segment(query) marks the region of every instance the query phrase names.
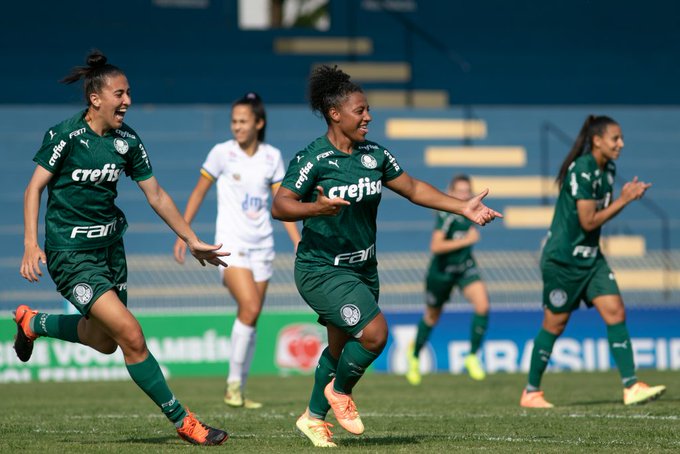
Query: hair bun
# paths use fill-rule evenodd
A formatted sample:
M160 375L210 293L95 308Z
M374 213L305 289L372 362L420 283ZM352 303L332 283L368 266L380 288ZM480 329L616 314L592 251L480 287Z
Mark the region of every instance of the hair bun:
M261 101L261 99L259 95L257 93L253 92L247 92L243 97L244 99L256 101Z
M107 58L101 51L97 50L93 50L88 56L86 62L89 67L101 67L107 64Z

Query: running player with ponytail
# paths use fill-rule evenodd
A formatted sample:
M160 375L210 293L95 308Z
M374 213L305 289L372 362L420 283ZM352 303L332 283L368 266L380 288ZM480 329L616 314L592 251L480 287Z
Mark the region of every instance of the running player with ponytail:
M626 405L643 403L658 397L665 391L665 386L649 386L637 379L631 341L626 325L625 309L615 278L599 247L601 227L631 202L640 199L651 185L635 178L624 185L618 198L613 198L613 185L616 168L614 162L619 157L624 144L621 126L608 116L590 116L586 120L571 150L563 162L556 180L560 188L553 218L541 258L544 315L542 327L534 341L528 383L521 396L520 406L532 408L550 408L554 405L546 400L540 386L542 376L548 364L554 343L563 332L572 313L584 301L587 307L595 307L605 322L611 353L618 368L623 386L623 400Z
M187 245L200 264L225 265L221 258L230 254L218 251L222 245L210 245L199 240L154 176L147 152L138 134L123 122L131 103L129 83L123 71L107 62L107 58L99 51L92 51L87 58L87 66L74 68L62 82L70 84L82 80L87 108L48 130L34 159L37 165L25 191L24 211L25 227L25 250L19 273L30 282L36 282L42 274L40 263L45 265L59 292L75 306L79 313L74 315L54 315L36 312L24 304L16 308L15 315L17 330L14 347L20 360L25 362L31 358L34 341L42 336L83 344L105 354L113 354L120 346L126 367L133 381L144 391L175 426L179 436L192 444L215 445L224 443L228 437L227 432L204 425L179 402L169 388L157 361L148 349L140 324L127 307L127 266L122 237L127 227L125 216L115 204L118 181L125 173L137 183L152 208ZM41 194L47 186L48 196L45 223L45 251L38 245L38 222Z

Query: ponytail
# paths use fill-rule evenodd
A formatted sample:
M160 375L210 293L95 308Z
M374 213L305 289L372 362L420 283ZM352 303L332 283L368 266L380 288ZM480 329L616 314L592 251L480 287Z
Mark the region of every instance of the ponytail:
M617 124L615 120L607 116L601 116L589 115L586 119L570 151L563 162L556 178L557 185L561 188L569 168L576 159L581 156L591 152L593 136L602 136L606 130L607 126L613 124Z
M91 104L89 97L91 93L100 93L107 82L107 78L112 76L124 74L122 70L115 66L107 63L107 58L101 51L94 49L88 55L86 59L86 66L78 66L73 68L69 74L60 81L61 83L70 84L77 82L84 78L83 87L85 99L88 106Z

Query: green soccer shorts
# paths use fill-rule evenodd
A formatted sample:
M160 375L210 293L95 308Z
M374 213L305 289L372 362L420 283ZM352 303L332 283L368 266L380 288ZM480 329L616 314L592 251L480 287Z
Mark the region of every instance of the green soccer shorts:
M64 298L71 302L80 313L86 316L92 305L102 294L111 289L115 289L121 301L127 306L127 267L123 239L106 247L96 249L80 251L46 251L48 272L55 283L58 291Z
M474 260L468 263L457 265L451 265L444 270L440 270L433 266L429 268L426 278L426 297L425 302L429 307L440 308L445 304L450 301L450 296L455 286L462 290L471 283L482 280L479 271Z
M604 295L620 295L619 289L613 273L604 258L598 258L592 267L582 268L564 265L548 259L541 262L541 270L543 282L543 306L548 308L552 313L563 313L577 310L582 300L589 309L594 298Z
M379 291L379 281L377 271L359 273L349 270L337 268L325 268L319 271L301 270L296 265L294 275L296 285L301 296L318 315L320 324L325 325L329 323L338 327L349 334L354 336L361 332L365 326L381 312L378 305Z

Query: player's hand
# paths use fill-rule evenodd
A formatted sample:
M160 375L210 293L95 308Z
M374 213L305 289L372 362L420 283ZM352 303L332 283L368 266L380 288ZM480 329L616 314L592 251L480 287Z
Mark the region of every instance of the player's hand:
M501 213L494 210L481 203L483 199L489 192L488 188L476 196L467 201L466 206L463 211L463 215L472 221L482 226L491 221L497 217L503 217Z
M635 176L632 181L625 183L622 189L621 193L621 197L627 202L628 202L642 198L648 188L651 187L651 183L639 181L637 176Z
M173 252L175 260L180 264L184 264L185 260L187 245L181 238L177 238L173 248Z
M43 275L40 267L40 262L44 265L46 264L46 256L42 249L36 244L25 248L25 250L20 269L20 275L30 282L38 282L39 278L37 277Z
M325 196L323 188L321 186L317 186L316 189L318 193L316 203L318 211L317 212L317 216L335 216L339 214L343 206L347 206L350 205L350 202L338 197L339 198L329 198Z
M223 244L215 245L210 245L198 239L187 241L187 245L192 255L200 262L203 267L207 263L217 266L220 265L227 267L227 263L220 259L220 257L225 257L232 254L228 252L219 251Z

